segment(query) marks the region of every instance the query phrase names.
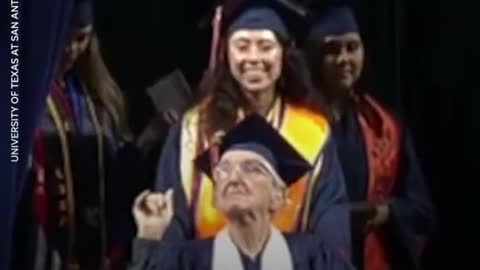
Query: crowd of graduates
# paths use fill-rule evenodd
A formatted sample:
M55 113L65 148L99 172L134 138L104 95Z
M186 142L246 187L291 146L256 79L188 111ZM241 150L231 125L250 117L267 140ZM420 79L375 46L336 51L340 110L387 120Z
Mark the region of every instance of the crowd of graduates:
M338 1L317 9L287 0L228 0L218 5L211 16L212 36L209 64L198 86L190 87L179 69L165 77L148 90L158 111L138 137L134 135L128 121L129 102L104 62L101 43L95 28L94 3L90 0L76 0L72 6L72 15L67 22L66 44L60 51L53 77L48 83L45 112L39 116L26 166L26 182L21 190L13 225L12 269L184 269L264 269L346 269L375 270L420 269L420 259L434 227L434 211L408 126L403 116L374 97L371 90L360 84L366 56L365 44L352 8L346 3Z

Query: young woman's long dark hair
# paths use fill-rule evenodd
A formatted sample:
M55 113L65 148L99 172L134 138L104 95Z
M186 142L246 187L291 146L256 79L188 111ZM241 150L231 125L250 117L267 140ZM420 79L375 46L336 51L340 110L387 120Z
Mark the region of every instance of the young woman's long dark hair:
M200 106L200 118L202 130L206 133L209 138L218 131L227 131L235 125L237 118L238 109L241 108L250 113L252 110L251 106L241 90L239 84L233 77L229 69L226 46L225 40L220 48L220 55L215 69L212 73L207 72L201 82L199 92L198 103ZM302 51L294 47L292 42L279 39L283 46L283 61L281 77L277 83L276 90L283 99L290 104L300 106L309 109L314 112L322 114L328 118L329 114L323 98L315 88L311 78L308 66Z
M103 60L103 59L98 38L95 32L92 32L91 40L87 49L78 59L74 67L82 82L86 84L87 90L93 97L96 102L101 106L105 108L112 118L114 126L124 140L131 140L132 136L128 125L127 112L127 106L122 91L110 73Z

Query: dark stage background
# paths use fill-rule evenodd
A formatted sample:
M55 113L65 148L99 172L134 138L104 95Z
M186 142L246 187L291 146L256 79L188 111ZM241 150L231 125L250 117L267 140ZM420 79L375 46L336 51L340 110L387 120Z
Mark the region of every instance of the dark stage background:
M363 0L355 2L355 10L361 26L367 48L368 60L367 80L372 90L380 99L404 112L416 143L417 151L422 163L437 211L438 223L435 234L425 254L424 263L426 269L458 269L475 261L475 231L479 210L475 211L476 196L475 182L480 180L476 169L480 164L478 156L480 129L478 97L477 74L479 58L472 43L472 36L480 31L474 29L479 23L474 9L467 7L466 1ZM138 0L134 1L116 0L102 0L99 5L98 29L104 46L104 53L112 72L126 92L131 106L131 119L136 132L142 129L153 113L153 108L144 89L175 68L180 66L193 85L197 82L208 57L209 32L197 29L197 23L209 8L212 1L198 0Z

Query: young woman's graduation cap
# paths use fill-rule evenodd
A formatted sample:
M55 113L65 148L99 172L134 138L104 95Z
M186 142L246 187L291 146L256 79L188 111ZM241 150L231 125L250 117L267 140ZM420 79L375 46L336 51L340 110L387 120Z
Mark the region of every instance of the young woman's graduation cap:
M274 31L283 39L292 39L301 34L306 26L305 19L308 13L306 9L298 4L290 0L244 0L230 11L229 17L224 18L222 30L227 33L242 29L268 29Z
M353 32L359 32L359 28L352 9L348 4L340 3L333 5L329 6L326 8L313 19L312 25L308 35L308 40L313 41L313 40L322 42L326 36L331 35L335 35Z
M218 153L220 157L227 151L232 150L241 150L254 152L266 160L286 186L293 184L309 171L313 168L310 163L303 158L266 120L258 114L252 114L246 118L222 137L220 143L213 147L218 147ZM211 153L212 149L208 149L197 157L195 161L196 166L212 178L212 171L215 166Z
M218 41L220 37L239 29L268 29L273 31L281 38L287 40L302 40L306 34L309 11L302 6L292 0L226 0L217 5L213 23L213 31L211 49L211 54L209 66L211 69L214 65L215 59L217 52Z

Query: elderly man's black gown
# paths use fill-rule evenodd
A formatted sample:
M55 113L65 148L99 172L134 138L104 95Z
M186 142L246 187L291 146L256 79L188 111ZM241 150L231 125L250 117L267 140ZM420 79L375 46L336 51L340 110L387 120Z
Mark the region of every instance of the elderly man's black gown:
M157 241L141 239L135 239L133 247L133 257L128 270L152 270L156 269L169 270L212 270L213 246L213 240L209 239L188 241L180 244L166 241ZM286 235L286 240L290 249L294 270L354 270L353 266L344 258L339 254L318 241L317 239L308 235L297 235ZM272 269L261 269L260 259L261 253L254 261L245 256L241 255L241 259L244 270L274 270Z

